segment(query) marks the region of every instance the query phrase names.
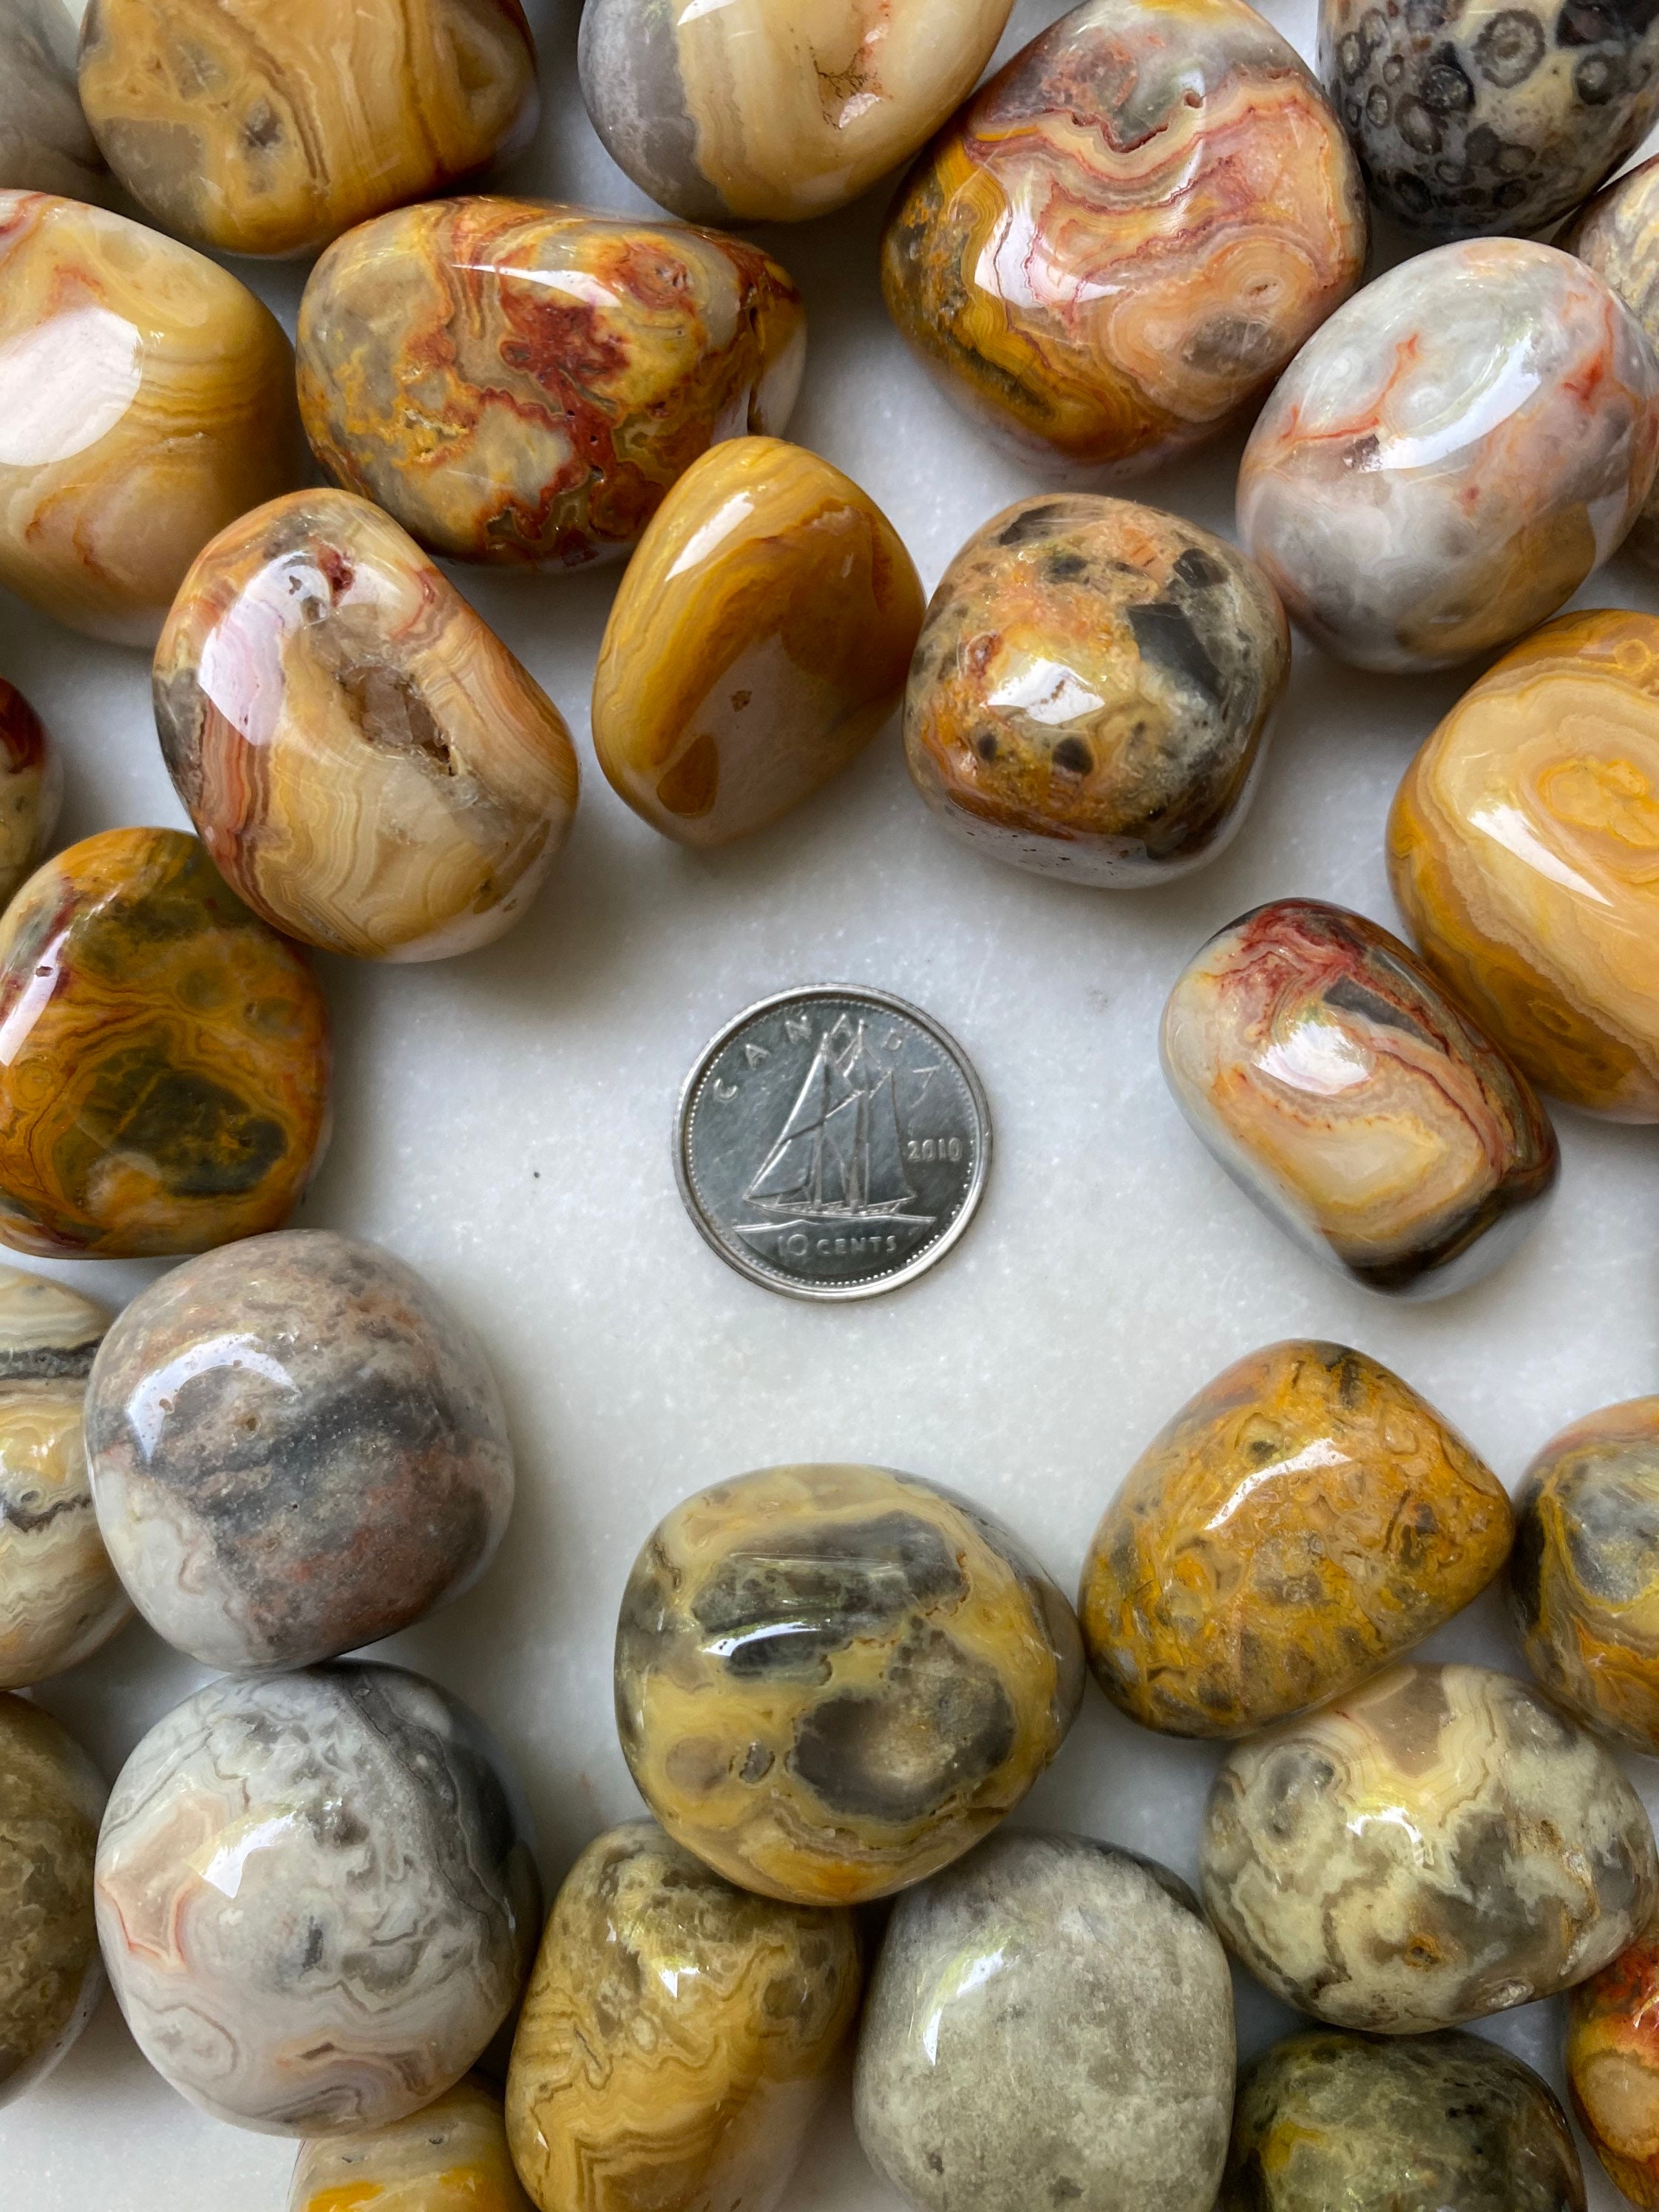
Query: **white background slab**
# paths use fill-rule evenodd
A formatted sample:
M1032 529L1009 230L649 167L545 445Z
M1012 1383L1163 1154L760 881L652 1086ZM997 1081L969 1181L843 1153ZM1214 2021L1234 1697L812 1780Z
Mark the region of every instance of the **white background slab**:
M1206 934L1259 901L1294 893L1335 898L1394 925L1381 850L1386 806L1411 752L1467 681L1354 675L1304 646L1253 817L1225 857L1175 887L1123 895L1061 888L967 853L937 829L912 790L891 731L833 789L766 835L720 855L694 856L662 842L613 798L586 749L587 686L617 570L568 577L457 579L562 707L584 751L584 802L556 878L513 936L480 955L419 969L324 964L338 1035L333 1151L299 1218L383 1241L422 1269L484 1337L507 1398L520 1464L515 1527L484 1583L441 1618L382 1647L471 1701L509 1747L534 1807L549 1890L592 1833L640 1808L613 1736L609 1663L617 1600L636 1547L673 1501L724 1475L780 1459L872 1459L957 1485L1021 1529L1068 1590L1105 1501L1152 1431L1208 1376L1251 1347L1292 1334L1346 1340L1392 1364L1455 1420L1508 1481L1565 1420L1656 1387L1655 1133L1561 1114L1564 1185L1546 1224L1496 1279L1446 1304L1409 1309L1343 1286L1302 1256L1215 1170L1179 1121L1156 1064L1156 1018L1174 974ZM680 1080L708 1034L749 1000L805 979L872 983L930 1009L970 1050L992 1100L998 1150L983 1212L960 1249L915 1286L864 1304L810 1308L748 1285L721 1266L683 1216L669 1165L668 1121ZM933 393L884 315L875 267L884 187L842 216L766 238L803 286L811 320L807 381L790 434L849 471L892 515L930 587L969 532L1044 477L989 447ZM198 2116L148 2069L110 2002L55 2076L0 2117L0 2203L33 2212L282 2212L293 2148ZM0 668L33 700L68 756L64 842L121 823L184 823L155 744L143 657L82 641L0 593ZM1090 1830L1194 1874L1198 1814L1216 1753L1141 1733L1091 1691L1082 1720L1020 1820ZM544 115L538 143L501 186L612 208L646 207L599 146L575 93L574 0L529 0L542 44ZM143 1729L202 1676L136 1626L98 1658L39 1692L112 1773ZM896 2203L864 2165L842 2100L787 2193L789 2212L884 2212ZM1139 495L1230 533L1237 441L1144 480ZM1489 1595L1430 1648L1518 1668L1500 1603ZM1559 2005L1514 2013L1486 2030L1559 2080ZM155 1270L84 1263L50 1270L116 1304ZM1285 2031L1291 2016L1240 1979L1241 2040L1249 2051ZM1615 562L1581 601L1656 605L1653 583ZM291 321L303 270L233 264ZM1271 0L1267 12L1310 55L1311 0ZM1005 55L1060 12L1052 0L1018 0ZM1636 1760L1650 1807L1659 1811L1659 1766ZM1620 2203L1589 2160L1593 2206Z

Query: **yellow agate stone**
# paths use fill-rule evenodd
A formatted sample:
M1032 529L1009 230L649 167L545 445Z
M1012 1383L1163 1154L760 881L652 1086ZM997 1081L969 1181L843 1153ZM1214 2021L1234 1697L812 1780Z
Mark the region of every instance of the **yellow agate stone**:
M405 2118L359 2135L314 2139L302 2144L291 2185L288 2212L531 2212L508 2155L501 2100L470 2076L428 2106Z

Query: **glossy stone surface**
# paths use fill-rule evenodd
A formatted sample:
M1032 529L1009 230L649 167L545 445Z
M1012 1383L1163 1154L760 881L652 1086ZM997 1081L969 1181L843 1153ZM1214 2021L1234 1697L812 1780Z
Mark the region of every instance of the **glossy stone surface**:
M62 803L62 758L27 699L4 678L0 677L0 911L43 856L56 828Z
M1357 1686L1466 1607L1500 1570L1510 1550L1514 1519L1504 1486L1433 1407L1380 1362L1337 1344L1294 1340L1267 1346L1227 1367L1177 1412L1136 1461L1096 1530L1085 1565L1078 1607L1091 1667L1105 1694L1143 1725L1183 1736L1245 1736Z
M155 661L154 698L162 750L175 786L220 872L256 911L285 933L337 952L406 961L449 957L495 940L523 915L569 832L578 796L577 760L563 718L526 670L406 533L376 507L349 493L325 489L294 493L240 520L214 540L192 565L166 625Z
M1565 2057L1570 2096L1579 2124L1611 2179L1631 2203L1650 2211L1659 2205L1659 1925L1651 1923L1612 1963L1571 1993Z
M891 1893L957 1858L1020 1801L1059 1747L1080 1702L1084 1664L1076 1620L1058 1589L1003 1527L962 1499L915 1478L864 1465L810 1465L769 1468L719 1484L683 1502L659 1524L635 1562L622 1601L616 1653L617 1712L623 1749L642 1796L669 1832L732 1881L769 1895L812 1904L851 1904Z
M330 1053L326 1008L306 956L252 915L222 883L198 840L172 830L107 830L66 849L33 876L0 921L0 1018L9 1052L0 1072L0 1241L32 1254L114 1257L190 1253L281 1225L301 1195L327 1141Z
M1120 500L1076 494L1030 497L991 519L957 552L933 596L906 693L905 747L912 777L936 816L966 842L1017 866L1087 884L1128 887L1166 880L1218 854L1243 821L1269 719L1289 680L1291 641L1282 608L1259 569L1224 541L1176 516Z
M1542 1088L1582 1108L1633 1122L1659 1121L1659 975L1653 957L1659 907L1659 618L1615 609L1561 617L1511 650L1468 690L1419 751L1404 775L1388 823L1388 860L1393 892L1425 957L1472 1015Z
M1518 1522L1510 1586L1527 1662L1553 1700L1597 1732L1646 1753L1659 1752L1659 1398L1648 1397L1602 1408L1571 1425L1547 1443L1528 1467L1516 1496Z
M883 240L883 290L898 328L958 406L1018 447L1087 465L1152 462L1194 445L1239 419L1358 279L1366 251L1367 220L1355 162L1313 76L1289 44L1243 0L1087 0L1026 46L963 108L917 161L896 198Z
M82 1439L82 1410L88 1376L108 1319L100 1309L59 1283L0 1266L0 1689L26 1687L76 1664L101 1646L130 1617L131 1607L98 1534Z
M288 2212L532 2212L509 2160L501 2100L471 2077L413 2115L365 2133L308 2142L301 2146L288 2201Z
M1650 343L1659 347L1659 157L1655 157L1606 187L1555 241L1587 264L1619 296L1636 317ZM1650 495L1627 541L1627 548L1651 564L1659 564L1659 488Z
M469 1589L493 1558L512 1509L514 1467L499 1395L477 1340L412 1269L376 1246L326 1231L296 1231L252 1239L207 1254L162 1276L124 1309L102 1346L87 1391L86 1440L100 1526L129 1593L156 1632L210 1666L235 1672L301 1666L366 1645L410 1625Z
M293 356L285 334L266 307L222 267L118 215L47 196L0 191L0 583L77 631L149 650L193 556L231 519L301 481L304 450L293 397Z
M898 705L922 617L924 595L910 557L884 514L859 487L817 455L774 439L748 436L712 447L672 488L647 527L611 606L593 684L592 733L599 763L619 796L663 834L691 845L722 845L770 823L842 770L881 729Z
M537 117L536 52L520 2L516 0L89 0L78 75L82 104L107 161L121 182L165 227L197 244L234 254L284 256L314 252L348 228L383 210L439 191L530 135Z
M1256 2061L1242 2080L1228 2167L1216 2212L1585 2212L1584 2181L1564 2112L1546 2083L1518 2058L1483 2039L1454 2032L1385 2043L1316 2031L1282 2041Z
M1227 1946L1270 1990L1336 2027L1405 2035L1459 2024L1566 1990L1606 1965L1646 1921L1659 1893L1653 1836L1639 1797L1607 1752L1519 1680L1480 1667L1407 1664L1229 1753L1211 1790L1200 1849L1205 1900Z
M805 320L799 296L785 270L751 244L665 222L598 214L573 206L501 198L465 198L399 210L351 232L318 262L301 300L298 331L300 408L316 455L337 482L380 504L429 550L455 560L571 566L631 548L671 486L713 442L747 432L781 434L795 401L805 360Z
M84 0L0 0L0 187L58 192L81 201L102 199L109 184L101 158L82 110L76 83L79 20Z
M1026 2212L1054 2205L1085 2212L1211 2212L1227 2143L1234 2081L1233 1988L1223 1948L1186 1884L1156 1863L1083 1837L1004 1832L897 1901L877 1963L860 2041L854 2108L860 2139L874 2165L919 2212Z
M211 1680L143 1736L116 1780L98 1844L94 1899L105 1961L127 2023L144 2055L179 2093L215 2117L265 2133L324 2137L381 2127L416 2111L458 2081L488 2045L517 1997L538 1915L538 1888L514 1790L475 1717L438 1686L398 1668L348 1662L259 1680Z
M922 144L975 84L1011 13L1011 0L902 0L873 10L859 0L734 0L713 9L685 0L592 0L583 9L578 59L587 113L613 159L643 191L678 215L700 222L798 220L828 214L848 203Z
M19 2096L58 2063L88 2021L102 1989L92 1895L94 1852L106 1791L101 1778L72 1737L51 1717L20 1698L0 1693L0 2107Z
M710 2212L730 2206L765 2212L780 2203L857 2008L862 1973L854 1915L784 1904L730 1886L646 1820L612 1829L590 1844L565 1880L544 1936L514 2040L507 2093L507 2132L516 2166L539 2212Z
M1642 9L1559 4L1559 0L1480 0L1469 6L1379 7L1374 0L1320 0L1319 69L1348 132L1375 204L1416 235L1439 242L1495 232L1540 233L1577 206L1641 143L1659 111L1659 21Z
M1391 933L1362 916L1316 901L1284 900L1256 909L1216 934L1181 973L1164 1010L1160 1043L1165 1079L1188 1124L1234 1181L1304 1248L1337 1273L1380 1291L1421 1298L1460 1290L1492 1271L1537 1224L1556 1182L1559 1153L1553 1127L1525 1076L1450 1000L1431 970Z
M1360 667L1399 672L1439 669L1504 645L1551 616L1620 544L1648 498L1659 453L1659 364L1631 313L1594 272L1557 249L1513 238L1452 244L1406 261L1368 285L1310 339L1277 386L1254 428L1241 465L1237 508L1241 535L1298 623L1332 654Z

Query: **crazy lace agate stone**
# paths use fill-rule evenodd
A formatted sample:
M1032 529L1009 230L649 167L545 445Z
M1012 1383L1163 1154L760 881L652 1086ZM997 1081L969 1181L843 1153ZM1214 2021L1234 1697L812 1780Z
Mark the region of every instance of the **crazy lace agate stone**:
M1591 269L1554 248L1511 238L1451 244L1405 262L1365 287L1310 339L1281 379L1256 422L1241 464L1237 507L1241 536L1299 624L1336 658L1365 668L1406 672L1442 668L1509 643L1550 617L1621 544L1648 499L1659 456L1659 362L1632 313Z
M287 2212L532 2212L509 2160L501 2100L471 2077L412 2115L367 2132L310 2142L302 2145L290 2187Z
M1137 1460L1095 1532L1083 1572L1079 1608L1090 1662L1105 1695L1142 1724L1181 1736L1245 1736L1357 1686L1455 1615L1499 1572L1510 1549L1514 1518L1504 1486L1433 1407L1381 1363L1340 1345L1295 1340L1270 1346L1231 1364L1182 1407Z
M78 82L86 113L110 166L123 184L166 227L197 244L234 254L281 256L314 252L349 227L386 209L434 193L529 138L538 114L535 44L518 0L89 0L81 51Z
M1659 1925L1650 1922L1631 1945L1596 1975L1570 1995L1565 2057L1569 2088L1575 2115L1606 2172L1629 2203L1648 2212L1659 2206Z
M1652 953L1659 913L1659 618L1622 608L1563 616L1513 648L1468 690L1422 747L1403 776L1388 824L1388 862L1394 894L1425 957L1457 999L1540 1087L1582 1108L1626 1121L1659 1121L1659 976Z
M1659 348L1659 157L1655 157L1607 185L1554 241L1582 260L1608 284L1636 317L1650 342ZM1652 564L1659 564L1659 490L1650 493L1626 542L1626 549Z
M336 482L383 507L427 549L453 560L573 566L630 549L674 481L713 443L748 432L781 434L799 392L806 346L801 299L787 271L754 245L674 223L540 202L477 197L410 208L360 227L333 246L313 269L300 307L299 404L315 454Z
M668 1832L730 1880L763 1894L807 1904L854 1904L899 1890L961 1856L1020 1801L1054 1755L1076 1714L1084 1681L1077 1621L1059 1590L1001 1525L963 1500L913 1477L857 1464L769 1468L719 1484L683 1502L658 1526L635 1562L622 1601L616 1652L616 1707L623 1749L641 1793Z
M27 1686L76 1664L100 1648L130 1617L131 1608L98 1533L83 1442L82 1413L87 1378L108 1319L100 1308L57 1282L0 1266L0 1690Z
M294 358L286 335L266 307L222 268L180 244L112 212L43 194L0 191L0 583L71 629L149 651L191 560L213 535L236 516L301 481L305 449L293 396Z
M898 706L922 617L924 594L909 556L885 515L860 488L814 453L774 439L746 436L712 447L667 493L628 567L607 623L592 690L592 731L596 755L613 788L655 829L687 845L720 845L768 825L836 775L872 739Z
M1337 2027L1401 2035L1455 2026L1565 1990L1606 1966L1646 1922L1659 1895L1654 1838L1639 1797L1607 1752L1521 1681L1480 1667L1407 1664L1231 1752L1212 1787L1200 1849L1205 1900L1227 1947L1269 1989L1300 2009Z
M292 494L241 519L212 542L193 564L167 623L154 665L154 700L162 750L175 786L222 874L258 914L284 933L328 951L405 962L449 957L493 941L520 918L562 848L574 817L580 775L564 720L519 661L396 522L354 495L325 489Z
M1524 2063L1486 2039L1455 2032L1384 2042L1317 2031L1279 2043L1255 2063L1241 2082L1230 2157L1216 2212L1346 2212L1386 2207L1389 2212L1585 2212L1584 2179L1564 2112L1547 2084Z
M62 799L62 763L58 750L25 696L0 677L0 911L44 855L57 825Z
M1644 10L1560 0L1411 0L1411 5L1378 6L1376 0L1320 0L1320 73L1353 143L1373 201L1417 235L1445 241L1491 232L1537 233L1581 203L1642 142L1659 110L1659 22Z
M1087 0L1033 40L966 104L915 164L890 211L882 247L883 292L899 330L956 404L1018 448L1088 467L1151 463L1195 445L1240 419L1359 278L1368 243L1364 201L1354 160L1315 79L1290 44L1243 0Z
M209 1665L239 1671L307 1665L394 1633L469 1589L493 1558L512 1508L514 1470L499 1395L477 1340L414 1271L380 1248L325 1231L288 1231L215 1250L163 1276L125 1308L94 1364L86 1407L87 1448L100 1523L128 1591L157 1633Z
M1218 854L1242 823L1271 716L1289 680L1291 646L1284 612L1261 572L1225 542L1176 516L1121 500L1076 494L1029 498L991 519L957 553L930 602L906 696L905 751L914 781L939 820L966 842L1013 865L1087 884L1127 887L1164 881Z
M139 1743L116 1780L98 1843L94 1901L106 1966L128 2025L145 2057L181 2095L217 2118L268 2134L329 2137L380 2128L414 2112L457 2082L484 2050L517 1999L538 1920L539 1891L516 1795L481 1723L437 1685L398 1668L347 1662L258 1680L212 1680L160 1721Z
M1012 0L900 0L873 11L856 0L727 0L716 9L678 0L589 0L583 10L578 54L582 94L595 128L618 166L649 196L680 216L702 222L799 220L828 214L846 204L921 146L973 88L1009 17Z
M330 1053L326 1008L306 955L247 910L214 870L199 841L172 830L126 829L105 832L64 850L29 879L0 921L0 1016L10 1049L0 1073L0 1241L27 1253L108 1257L195 1252L281 1225L301 1198L328 1138Z
M1235 2059L1232 1986L1224 1950L1186 1883L1155 1863L1084 1837L1004 1832L898 1900L882 1943L860 2040L854 2107L860 2139L875 2166L919 2212L1029 2212L1054 2205L1084 2212L1211 2212L1227 2145Z
M1308 1250L1337 1273L1380 1291L1419 1298L1460 1290L1497 1267L1539 1223L1557 1181L1559 1152L1554 1130L1524 1074L1452 1003L1432 973L1398 939L1364 917L1319 902L1286 899L1256 909L1218 933L1182 972L1164 1010L1160 1042L1165 1079L1190 1127L1238 1186Z
M514 2160L538 2212L714 2212L718 2206L769 2212L781 2202L858 2008L862 1974L856 1923L852 1913L787 1905L733 1887L645 1820L612 1829L588 1845L562 1887L542 1942L515 2035L507 2092L507 2122Z
M10 1694L0 1694L0 2107L19 2096L59 2062L90 2019L103 1986L93 1905L94 1855L106 1792L101 1777L68 1732L38 1707Z
M0 0L0 187L55 192L82 202L103 199L110 182L81 106L76 86L76 60L80 21L86 0Z
M1659 1398L1648 1397L1603 1408L1570 1425L1546 1444L1528 1467L1516 1496L1518 1522L1510 1585L1523 1651L1533 1671L1553 1700L1591 1729L1647 1753L1659 1752Z

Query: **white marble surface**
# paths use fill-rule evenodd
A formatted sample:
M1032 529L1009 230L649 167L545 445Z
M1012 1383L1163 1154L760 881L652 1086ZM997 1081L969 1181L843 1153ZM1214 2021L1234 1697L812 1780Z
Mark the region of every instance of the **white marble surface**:
M1070 1588L1099 1510L1149 1434L1210 1374L1251 1346L1293 1333L1345 1339L1391 1363L1453 1418L1508 1480L1568 1418L1659 1386L1658 1133L1561 1115L1564 1186L1543 1229L1494 1279L1445 1304L1400 1308L1326 1278L1225 1182L1181 1124L1156 1064L1156 1018L1172 975L1206 934L1258 901L1296 892L1338 899L1394 924L1381 848L1388 799L1413 750L1467 679L1356 676L1304 647L1252 820L1216 865L1159 891L1094 893L1024 877L948 842L912 792L890 732L837 786L768 834L726 853L696 856L660 841L611 795L586 750L587 688L615 570L561 579L457 579L561 703L584 746L585 797L569 849L532 915L500 945L447 964L381 970L325 963L338 1033L337 1133L301 1220L380 1239L426 1273L486 1340L508 1402L521 1474L515 1528L486 1580L447 1614L383 1648L471 1701L515 1757L536 1813L550 1884L599 1827L638 1811L611 1720L610 1652L616 1603L636 1547L672 1501L722 1475L778 1459L868 1458L952 1482L1007 1517ZM778 1298L728 1273L683 1216L668 1160L668 1120L680 1080L705 1038L749 1000L806 978L878 984L929 1008L971 1051L992 1099L998 1153L981 1216L938 1270L890 1297L833 1309ZM768 239L804 286L813 325L805 395L790 431L866 485L904 535L930 587L963 537L1042 476L994 451L933 394L883 315L875 272L881 190L841 217ZM0 2201L33 2211L282 2212L291 2149L204 2119L148 2071L110 2002L55 2077L0 2117ZM183 822L155 747L143 658L76 638L0 595L0 668L31 696L69 756L65 840L122 823ZM1139 1733L1091 1692L1078 1728L1021 1818L1094 1831L1193 1872L1199 1809L1215 1754ZM144 1727L202 1677L136 1626L97 1658L39 1692L112 1773ZM604 156L574 95L574 0L535 0L547 104L538 145L507 177L512 186L618 208L645 204ZM890 2212L838 2111L789 2191L789 2212ZM1230 533L1237 441L1146 479L1140 495ZM1518 1667L1500 1604L1489 1596L1431 1648ZM1516 2013L1488 2029L1559 2080L1559 2006ZM112 1301L131 1293L149 1270L107 1264L52 1270ZM1652 581L1616 562L1580 599L1658 605ZM1247 2051L1289 2023L1260 1991L1240 1988ZM303 272L239 267L290 319ZM1312 0L1270 0L1268 13L1310 52ZM1053 0L1019 0L1006 51L1060 11ZM1659 1767L1638 1760L1650 1807L1659 1812ZM1594 2171L1592 2205L1620 2202Z

